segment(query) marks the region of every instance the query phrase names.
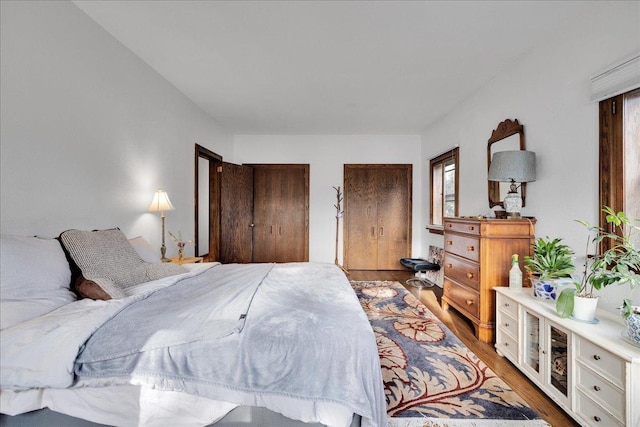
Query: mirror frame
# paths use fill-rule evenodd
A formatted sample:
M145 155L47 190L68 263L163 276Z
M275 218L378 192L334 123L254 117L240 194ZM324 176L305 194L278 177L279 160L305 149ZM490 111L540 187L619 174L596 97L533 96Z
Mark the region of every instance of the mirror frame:
M489 138L487 148L487 171L489 171L491 164L492 153L491 150L493 144L513 135L519 134L519 142L520 150L525 150L525 141L524 126L519 123L517 119L513 120L507 119L497 125L496 129L492 131L491 137ZM505 207L500 197L500 183L496 181L488 181L488 197L490 209L496 206ZM525 207L526 183L521 183L520 190L521 188L522 206Z

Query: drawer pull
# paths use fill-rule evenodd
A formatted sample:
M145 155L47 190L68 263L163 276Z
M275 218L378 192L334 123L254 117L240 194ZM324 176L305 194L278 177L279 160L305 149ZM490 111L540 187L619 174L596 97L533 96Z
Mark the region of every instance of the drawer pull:
M471 231L472 231L476 228L473 226L468 226L468 230Z
M600 391L601 389L601 387L600 387L596 385L593 387L595 391Z
M508 322L504 324L505 327L509 327L510 325Z
M448 242L447 240L447 245L453 245L453 241L449 240Z
M446 267L450 269L451 267L452 269L453 265L449 263L449 264L446 265Z
M509 343L507 342L503 344L505 345L503 346L508 347L509 345Z
M467 273L466 276L467 278L472 279L474 276L474 274L472 273Z
M472 252L475 250L474 246L467 246L467 251Z
M593 418L595 422L600 422L601 420L602 419L598 416L594 416Z
M470 306L474 304L474 301L472 300L466 300L466 304Z
M594 360L600 360L600 356L599 355L595 355L593 356Z
M509 307L511 305L508 303L504 303L505 308L506 307Z

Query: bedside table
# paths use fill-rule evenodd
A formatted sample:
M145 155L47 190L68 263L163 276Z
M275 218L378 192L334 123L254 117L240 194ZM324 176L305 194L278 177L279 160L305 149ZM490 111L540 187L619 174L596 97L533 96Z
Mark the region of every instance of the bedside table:
M200 263L203 261L203 257L185 257L182 259L178 259L178 257L171 257L173 258L169 258L170 262L178 264L195 263Z

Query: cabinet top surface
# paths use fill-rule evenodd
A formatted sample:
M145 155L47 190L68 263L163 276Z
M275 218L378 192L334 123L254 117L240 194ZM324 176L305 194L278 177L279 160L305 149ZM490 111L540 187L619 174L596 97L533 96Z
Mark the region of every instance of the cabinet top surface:
M640 363L640 347L629 342L622 336L627 327L620 315L598 309L596 315L598 323L592 324L568 318L561 318L555 310L555 300L543 300L533 297L531 288L521 289L511 289L507 287L494 287L493 290L516 301L521 305L559 326L572 332L606 349L632 363Z
M501 219L489 217L467 216L461 217L445 217L444 220L446 222L466 222L464 223L473 222L482 222L500 224L500 223L507 224L511 224L526 223L524 224L535 223L537 221L535 217L523 217L519 219Z

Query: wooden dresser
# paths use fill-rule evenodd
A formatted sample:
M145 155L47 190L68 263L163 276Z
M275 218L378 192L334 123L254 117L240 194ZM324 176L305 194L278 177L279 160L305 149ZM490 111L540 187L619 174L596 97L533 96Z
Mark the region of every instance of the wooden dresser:
M521 268L524 274L523 257L532 254L532 247L535 237L535 218L509 219L482 219L475 217L463 217L459 218L444 218L444 291L442 299L442 306L445 310L452 306L473 323L476 337L483 342L493 342L495 325L495 296L491 289L497 286L507 286L512 254L518 254ZM523 274L524 286L530 286L527 275Z

